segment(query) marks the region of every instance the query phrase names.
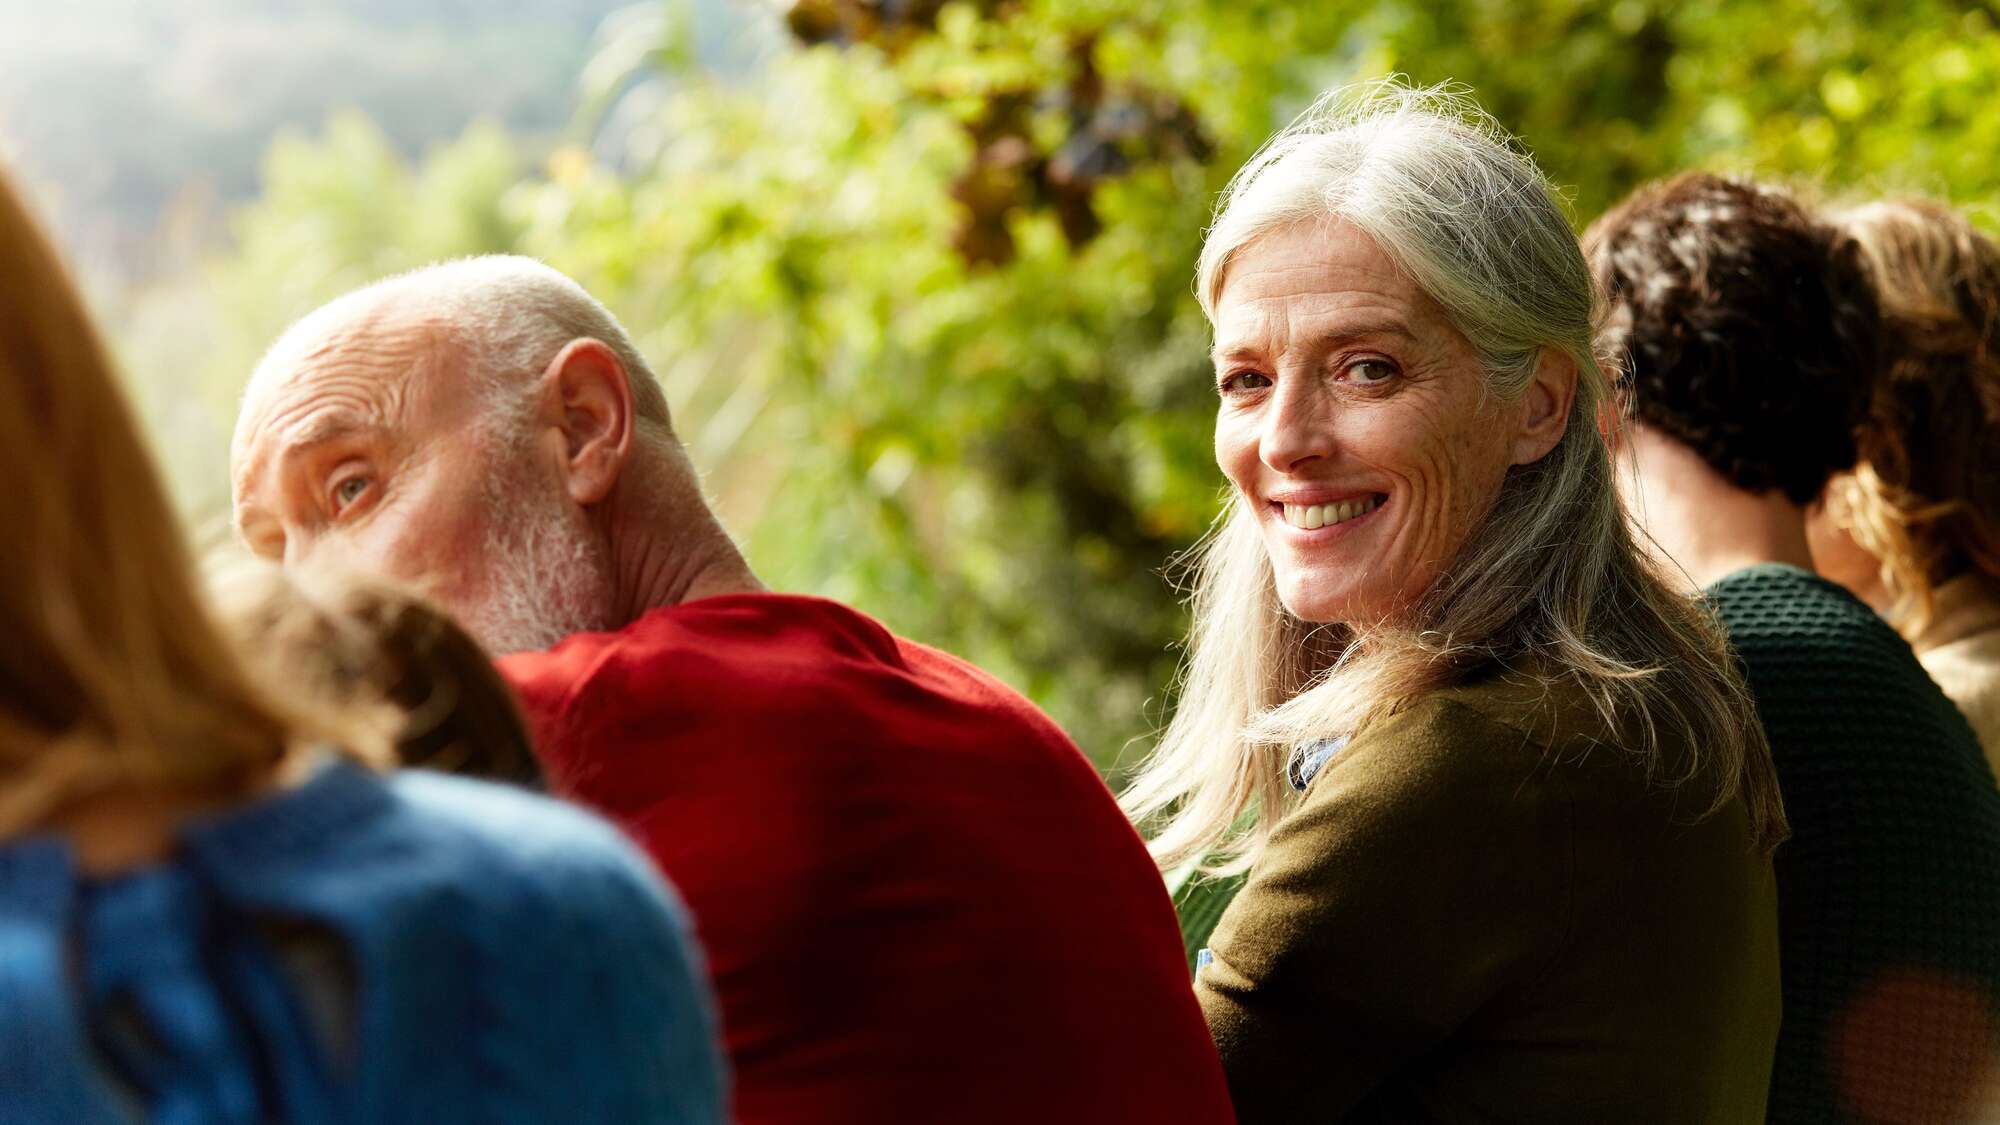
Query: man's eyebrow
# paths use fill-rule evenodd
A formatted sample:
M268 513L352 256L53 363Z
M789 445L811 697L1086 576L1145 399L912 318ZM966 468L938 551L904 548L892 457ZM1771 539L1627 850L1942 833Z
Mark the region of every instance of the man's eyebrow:
M232 475L232 491L239 495L248 492L267 471L284 472L288 464L330 443L379 432L382 428L370 418L345 411L318 414L286 429L275 439L276 449L259 450ZM248 521L240 517L234 521L240 532Z

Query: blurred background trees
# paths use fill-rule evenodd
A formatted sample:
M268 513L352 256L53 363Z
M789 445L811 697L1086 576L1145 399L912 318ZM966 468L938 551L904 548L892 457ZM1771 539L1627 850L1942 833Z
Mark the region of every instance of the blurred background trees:
M87 60L104 18L67 23L31 51L7 30L44 17L0 0L0 143L78 248L186 508L199 521L226 507L226 445L237 389L268 339L317 302L380 274L459 254L509 250L544 257L607 300L652 359L725 517L774 586L840 598L988 667L1045 705L1107 769L1164 714L1184 615L1162 571L1217 511L1206 331L1191 295L1192 264L1217 190L1261 140L1328 86L1388 72L1466 83L1570 191L1580 223L1642 180L1692 165L1803 178L1842 191L1922 190L1977 207L2000 191L2000 29L1981 5L1784 0L1759 5L1575 0L1164 0L1143 6L1088 0L807 0L772 4L674 0L621 9L582 0L495 3L193 0L153 7L155 53L121 27L115 58L189 78L235 118L189 117L172 82L100 105L48 44ZM138 251L91 240L105 223L143 233ZM57 75L38 85L5 66L15 56Z

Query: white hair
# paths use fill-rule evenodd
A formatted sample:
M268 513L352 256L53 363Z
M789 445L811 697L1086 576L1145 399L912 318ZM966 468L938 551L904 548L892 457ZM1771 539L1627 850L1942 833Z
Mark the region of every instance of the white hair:
M1552 350L1576 364L1577 388L1563 438L1542 460L1510 469L1484 522L1405 617L1392 625L1314 625L1283 609L1254 514L1233 498L1194 557L1193 627L1178 706L1157 748L1122 796L1129 814L1156 827L1150 846L1163 866L1201 855L1210 871L1247 867L1293 798L1283 768L1295 745L1350 732L1406 699L1449 685L1482 664L1536 656L1579 687L1618 730L1637 732L1628 747L1663 784L1698 783L1712 812L1741 793L1765 844L1783 837L1783 813L1761 728L1712 618L1667 588L1635 546L1618 502L1597 414L1609 387L1593 351L1594 288L1566 213L1536 165L1493 120L1456 88L1417 89L1389 80L1329 93L1244 165L1224 193L1198 262L1197 295L1211 322L1231 261L1259 236L1303 223L1347 222L1367 235L1438 304L1481 356L1488 391L1511 401L1526 391L1543 356Z
M1337 218L1360 230L1440 305L1480 353L1498 392L1515 395L1525 388L1545 347L1556 347L1595 375L1591 341L1593 286L1568 218L1536 164L1461 89L1448 85L1418 89L1389 80L1331 91L1262 148L1230 181L1203 246L1197 269L1197 296L1210 320L1234 255L1260 236L1298 224ZM1579 394L1597 394L1601 381L1586 378Z

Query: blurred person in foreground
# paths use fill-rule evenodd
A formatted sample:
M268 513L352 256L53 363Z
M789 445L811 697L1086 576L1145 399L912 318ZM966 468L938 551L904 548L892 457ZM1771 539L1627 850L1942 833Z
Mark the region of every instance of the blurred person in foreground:
M1138 836L1077 747L1025 699L963 661L894 635L873 619L829 600L767 592L709 509L658 385L621 325L573 281L531 259L465 260L386 280L331 303L284 333L247 387L234 450L236 519L255 551L297 568L325 559L412 584L440 602L495 653L529 716L552 788L603 810L634 832L685 894L710 959L743 1122L1219 1122L1231 1117L1218 1065L1187 981L1170 902Z
M1816 568L1878 610L1910 642L1923 666L1970 720L1991 765L2000 770L2000 248L1955 211L1934 201L1882 200L1834 212L1828 217L1857 248L1890 331L1857 438L1859 462L1828 485L1825 502L1809 511L1808 536Z
M243 1125L260 1123L721 1122L725 1113L713 1015L681 910L658 876L609 824L519 791L430 774L379 775L369 764L385 755L377 731L255 672L202 603L181 533L98 341L59 265L13 195L0 184L0 454L11 483L0 505L0 845L0 1119L78 1125L146 1120Z
M335 576L289 578L260 564L254 570L231 566L214 586L224 619L255 652L336 706L356 708L385 703L392 708L393 749L400 764L540 789L543 780L530 733L506 683L478 643L444 613L412 594L381 582Z
M1794 835L1777 855L1785 1013L1769 1102L1772 1122L1963 1121L1992 1061L2000 966L2000 798L1972 732L1894 631L1844 589L1813 574L1805 521L1831 475L1855 463L1854 434L1881 349L1881 319L1854 250L1780 189L1693 173L1637 192L1590 227L1585 249L1609 303L1600 348L1623 366L1622 392L1632 417L1618 475L1632 513L1657 546L1714 603L1738 654L1773 751Z
M1135 816L1162 819L1152 847L1163 866L1203 853L1248 865L1248 881L1221 918L1196 984L1243 1122L1760 1122L1779 1015L1772 849L1785 825L1766 749L1716 628L1694 603L1669 593L1627 534L1595 420L1607 386L1591 350L1592 286L1565 215L1539 169L1468 99L1389 84L1334 95L1270 142L1231 182L1201 254L1196 291L1213 326L1217 457L1232 496L1201 561L1186 688L1160 746L1125 796Z

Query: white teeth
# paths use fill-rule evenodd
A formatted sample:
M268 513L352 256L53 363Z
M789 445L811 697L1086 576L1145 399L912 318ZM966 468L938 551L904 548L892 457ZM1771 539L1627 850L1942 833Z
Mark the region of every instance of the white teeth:
M1306 530L1313 530L1339 523L1372 512L1379 504L1379 498L1372 496L1362 499L1319 505L1302 505L1280 504L1283 517L1290 525Z

